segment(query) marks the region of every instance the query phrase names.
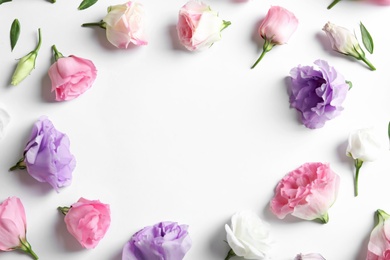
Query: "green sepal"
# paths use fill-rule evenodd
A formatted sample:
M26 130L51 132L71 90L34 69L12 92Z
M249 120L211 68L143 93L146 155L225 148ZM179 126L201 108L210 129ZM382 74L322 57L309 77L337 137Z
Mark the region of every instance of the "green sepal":
M373 40L370 34L364 25L360 21L360 32L361 30L362 41L367 51L371 54L372 54L374 49L374 45Z
M86 9L95 4L98 0L83 0L80 5L79 4L78 10L82 10Z
M13 0L0 0L0 5L6 2L11 2Z
M352 82L347 80L344 82L347 82L345 83L349 85L349 89L347 90L350 90L353 86Z
M15 47L17 42L19 38L20 32L20 24L18 20L19 19L15 19L12 24L11 27L10 31L10 35L11 51L13 51L14 47Z

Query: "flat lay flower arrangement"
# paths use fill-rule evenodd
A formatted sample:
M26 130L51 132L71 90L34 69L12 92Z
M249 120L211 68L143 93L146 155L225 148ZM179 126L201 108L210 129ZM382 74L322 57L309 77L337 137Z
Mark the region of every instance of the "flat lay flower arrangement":
M0 259L112 259L135 260L228 259L333 259L389 259L390 249L388 225L390 217L390 202L387 195L390 166L390 89L388 82L390 36L382 27L390 22L389 1L270 1L184 1L176 3L135 1L0 1L1 25L0 134Z

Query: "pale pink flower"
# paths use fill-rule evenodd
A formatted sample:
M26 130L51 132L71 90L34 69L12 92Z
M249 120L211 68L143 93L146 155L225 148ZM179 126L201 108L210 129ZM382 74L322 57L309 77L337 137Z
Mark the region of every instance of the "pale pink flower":
M317 253L313 253L303 254L301 253L296 256L294 260L325 260L325 259L322 255Z
M134 1L129 1L125 3L117 5L109 6L107 10L108 12L106 16L99 22L81 24L85 27L90 26L98 26L106 30L106 36L109 42L115 46L115 47L124 49L129 47L131 43L135 45L147 45L148 43L146 32L146 14L143 5Z
M366 0L368 1L375 4L380 5L390 5L390 0Z
M27 242L26 235L26 216L24 207L20 199L16 197L10 197L3 201L0 205L0 251L11 251L17 249L22 250L27 253L31 255L34 259L38 259L38 257L33 251L30 244Z
M270 203L270 209L278 218L283 219L289 214L302 219L309 220L319 219L325 224L328 220L328 209L332 206L336 199L339 187L340 179L338 175L331 170L328 163L322 163L317 162L313 163L306 163L294 170L288 173L278 184L275 190L275 194Z
M260 61L266 53L270 51L275 45L279 45L286 44L289 39L296 30L298 26L298 20L293 13L286 9L282 7L278 6L272 6L269 10L266 16L259 26L258 32L261 37L265 40L263 47L263 52L259 58L251 68L253 69Z
M106 233L111 223L110 208L108 204L104 204L97 200L88 200L84 198L80 198L77 202L73 204L69 207L59 207L59 209L65 216L64 220L66 224L68 230L77 240L83 247L88 249L95 248Z
M202 50L211 46L212 44L221 39L221 31L231 24L230 22L222 20L218 15L218 13L214 11L207 5L199 1L191 0L180 9L177 27L178 36L181 44L190 51L198 50Z
M390 215L384 211L379 209L376 211L376 215L378 222L374 228L371 233L370 238L368 245L368 250L366 260L389 260L390 258Z
M97 76L97 71L95 66L93 62L87 59L78 57L73 55L66 57L62 56L62 54L57 51L55 46L53 44L53 49L56 54L56 62L53 63L49 69L48 74L51 80L52 86L52 93L54 90L56 97L56 101L62 101L71 100L76 98L82 94L91 87Z

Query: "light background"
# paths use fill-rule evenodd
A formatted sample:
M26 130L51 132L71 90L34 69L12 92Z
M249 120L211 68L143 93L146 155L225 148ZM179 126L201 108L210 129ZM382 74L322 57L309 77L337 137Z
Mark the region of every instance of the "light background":
M116 49L106 40L104 29L80 27L82 23L99 21L105 16L108 5L124 3L119 1L100 1L84 11L76 10L81 0L59 0L54 4L41 0L15 0L0 6L0 102L6 106L12 118L4 139L0 141L0 201L12 196L20 197L26 209L28 226L27 239L41 259L97 259L120 260L123 246L137 230L161 221L173 221L188 225L193 244L185 260L204 260L223 259L229 250L224 227L236 211L250 209L270 224L275 243L272 254L275 260L292 260L297 253L319 252L328 260L365 259L369 236L374 224L374 214L378 208L390 212L388 151L377 161L364 164L361 170L359 197L353 197L353 161L344 155L349 131L368 126L376 126L383 135L384 145L388 147L387 126L390 118L389 49L390 35L386 29L390 21L390 7L377 6L357 1L344 0L331 10L325 9L331 0L215 1L204 1L232 24L222 32L222 39L206 51L191 53L179 45L175 29L179 9L187 1L140 1L147 9L149 45L125 50ZM341 179L339 195L329 213L330 221L324 225L291 217L279 221L268 209L277 181L304 162L328 162ZM326 123L322 129L308 130L300 123L297 111L289 108L286 81L290 70L299 64L310 65L317 59L325 59L354 84L344 103L345 109L340 116ZM24 171L7 172L20 158L33 124L42 115L47 115L57 129L67 134L71 142L71 150L77 161L72 184L57 193L47 184L37 182ZM54 102L47 71L52 61L51 47L54 43L65 56L72 54L92 60L98 69L98 76L92 88L74 101ZM83 249L67 231L62 216L55 208L75 203L81 197L100 200L111 205L112 223L106 235L94 250ZM359 22L363 22L373 37L375 45L374 55L366 54L378 71L370 71L363 63L334 52L321 28L329 21L355 31L360 42ZM254 70L249 69L260 54L263 41L257 34L257 28L271 5L280 5L295 13L300 23L289 43L272 49ZM43 41L34 72L16 87L8 84L18 60L36 47L38 27L42 30ZM14 18L20 19L21 35L14 51L10 51L9 30ZM0 253L0 259L30 259L26 254L14 252Z

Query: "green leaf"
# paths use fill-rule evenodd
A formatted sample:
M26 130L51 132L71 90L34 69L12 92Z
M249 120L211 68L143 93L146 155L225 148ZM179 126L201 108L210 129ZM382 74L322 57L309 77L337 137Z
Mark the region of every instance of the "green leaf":
M362 40L364 45L368 52L371 54L373 53L374 45L373 40L370 34L364 25L360 21L360 32L361 30Z
M11 51L13 50L18 40L20 33L20 24L18 20L19 19L15 19L12 24L11 27L10 33Z
M388 128L388 136L390 140L390 123L389 121Z
M79 10L83 10L88 8L97 2L99 0L83 0L79 6L78 8Z
M0 0L0 5L6 2L11 2L13 0Z

